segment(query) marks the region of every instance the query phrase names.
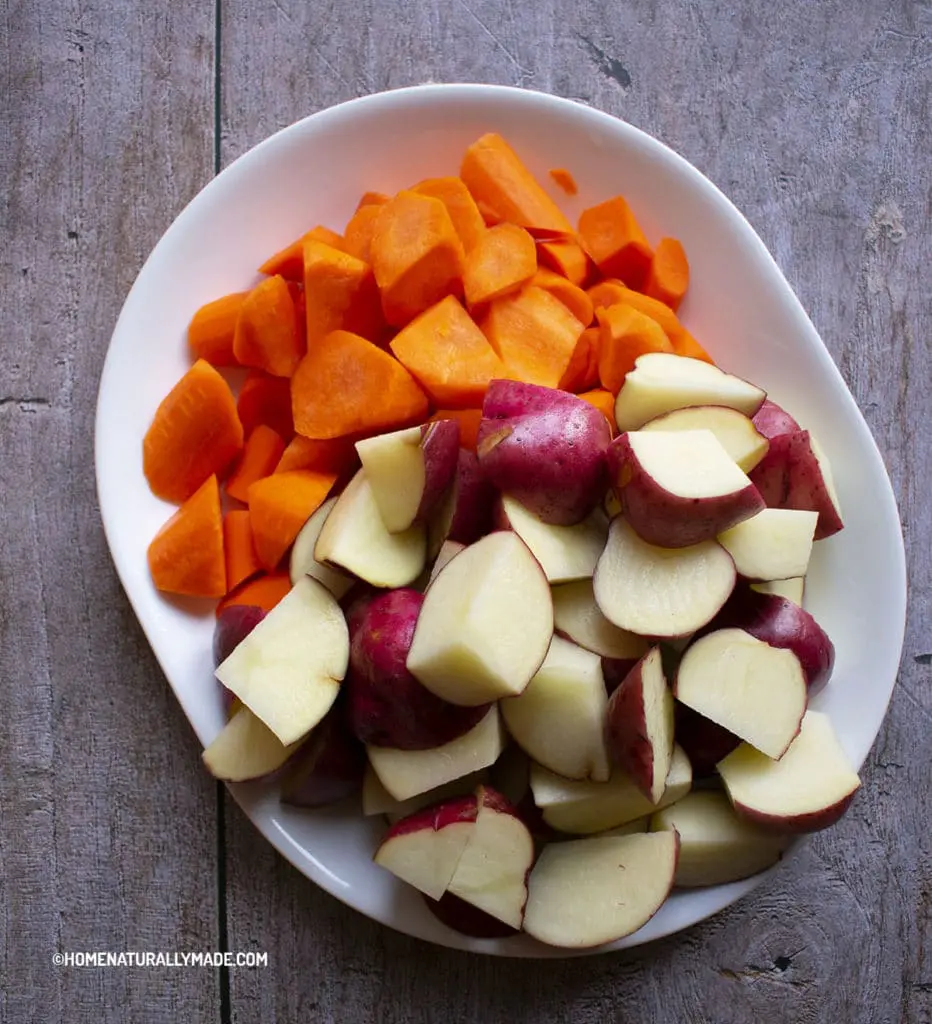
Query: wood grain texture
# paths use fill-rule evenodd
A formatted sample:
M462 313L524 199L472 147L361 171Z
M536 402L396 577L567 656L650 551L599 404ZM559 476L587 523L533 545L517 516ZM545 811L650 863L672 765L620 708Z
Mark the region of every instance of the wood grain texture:
M316 889L267 848L236 809L227 818L228 912L231 945L250 941L269 950L274 970L231 975L233 1020L291 1021L301 1014L323 1021L635 1022L862 1021L877 1024L932 1021L932 872L927 801L932 772L929 720L930 515L927 500L932 453L926 386L932 372L928 294L929 237L930 7L909 2L737 3L722 6L679 0L627 6L598 0L567 11L558 4L501 2L307 4L280 0L264 12L260 39L253 4L225 0L221 41L223 163L231 160L270 132L322 107L369 91L427 81L482 81L525 86L577 98L625 118L671 144L723 188L752 221L796 289L866 414L888 464L906 525L912 580L911 611L902 673L888 719L864 771L865 787L852 812L834 831L811 839L754 895L711 921L641 951L559 963L500 962L436 949L375 926Z
M96 391L107 343L123 299L147 253L184 203L212 174L213 4L186 5L184 17L150 16L144 3L88 5L65 2L4 4L0 40L0 176L3 253L0 263L0 490L4 528L0 536L0 647L3 665L0 710L0 1017L2 1021L207 1020L218 1015L218 971L55 969L51 954L60 951L210 949L217 945L216 796L198 764L198 747L127 604L110 562L97 510L92 455Z

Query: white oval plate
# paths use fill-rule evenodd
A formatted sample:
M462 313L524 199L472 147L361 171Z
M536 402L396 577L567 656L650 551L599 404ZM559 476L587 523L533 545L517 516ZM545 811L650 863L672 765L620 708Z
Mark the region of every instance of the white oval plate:
M203 745L213 739L225 720L211 662L212 605L168 601L154 590L146 568L146 545L173 509L151 495L141 471L141 440L159 402L189 365L185 330L194 311L207 300L251 286L260 261L318 222L341 229L364 189L392 192L424 177L456 172L465 146L487 130L503 133L545 183L549 168L568 166L579 184L579 196L571 200L554 192L572 219L587 205L621 192L628 198L652 242L669 233L682 239L691 262L691 289L681 311L684 321L724 368L756 382L817 435L832 461L846 523L845 531L816 546L807 587L807 605L832 637L838 653L833 681L814 703L829 713L849 756L860 766L880 727L896 676L905 624L905 571L902 538L894 497L878 450L838 370L786 281L753 229L723 194L685 160L640 130L589 107L538 93L485 85L426 86L369 96L318 113L270 137L229 166L185 208L151 253L125 303L112 338L101 379L96 424L96 470L103 523L118 573L155 654ZM361 912L400 931L447 946L503 956L556 957L574 954L521 938L476 941L435 921L417 893L370 862L382 825L361 816L356 805L302 812L279 805L273 788L254 784L229 787L235 798L266 838L310 879ZM730 904L759 883L761 877L695 892L675 892L649 924L634 935L593 952L636 945L685 928Z

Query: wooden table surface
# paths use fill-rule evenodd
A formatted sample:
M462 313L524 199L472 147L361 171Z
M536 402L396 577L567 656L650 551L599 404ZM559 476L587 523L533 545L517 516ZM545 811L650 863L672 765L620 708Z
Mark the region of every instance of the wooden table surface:
M0 273L0 498L2 502L0 630L0 1017L3 1021L478 1022L928 1022L932 1021L932 731L930 334L932 107L932 7L927 0L730 0L539 2L360 0L198 0L173 4L138 0L3 0L0 27L0 179L3 191ZM625 118L672 145L728 193L766 241L836 359L883 451L900 505L912 578L909 622L899 682L852 812L837 828L812 838L755 894L702 925L638 951L560 962L503 962L434 948L376 925L316 888L276 855L200 766L198 745L153 658L114 574L99 520L92 463L94 414L99 375L115 319L144 258L180 210L220 168L279 127L346 98L428 80L507 83L573 97ZM268 951L266 968L54 968L53 951L222 949Z

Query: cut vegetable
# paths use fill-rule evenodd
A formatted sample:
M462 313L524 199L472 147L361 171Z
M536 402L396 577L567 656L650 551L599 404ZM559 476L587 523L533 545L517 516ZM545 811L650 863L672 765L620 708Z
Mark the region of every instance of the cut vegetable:
M299 282L303 281L304 263L304 246L307 241L318 241L341 250L344 243L341 235L324 226L318 225L275 254L259 267L259 272L270 275L279 275L290 281Z
M252 606L267 612L276 606L290 590L292 586L288 572L275 572L271 573L261 573L233 590L217 605L216 613L219 617L226 608L233 606Z
M544 268L537 270L532 279L533 284L547 291L562 302L570 311L576 319L586 326L592 322L594 313L592 301L584 290L554 271Z
M591 266L588 256L577 242L567 239L538 241L538 255L540 264L548 267L561 275L578 287L584 287L590 274Z
M227 588L219 489L216 477L211 475L163 526L149 545L147 556L151 577L157 589L174 594L202 597L223 597Z
M603 388L617 395L625 380L625 376L634 369L638 357L650 353L664 352L673 353L673 347L666 334L654 320L624 302L600 309L596 313L600 328L598 366L599 376Z
M486 230L475 243L466 257L463 272L463 282L466 302L471 307L490 301L515 290L532 278L537 270L537 252L533 237L525 230L509 222Z
M259 371L252 371L247 377L240 390L236 407L243 429L248 437L260 423L271 427L283 440L288 441L292 438L294 431L291 409L291 393L289 380L271 376Z
M214 366L225 367L238 365L234 353L233 342L236 323L247 292L238 292L223 297L201 306L193 316L188 329L188 344L195 359L203 359Z
M243 451L226 482L226 491L232 497L244 503L248 501L248 488L256 481L271 474L276 468L284 451L284 442L272 428L264 424L259 424L247 438Z
M296 583L304 575L311 576L319 581L339 600L348 592L355 582L353 578L337 571L317 561L313 554L319 535L328 516L336 502L336 496L326 499L310 517L299 532L294 542L289 564L289 572L292 584Z
M569 363L559 384L559 389L576 393L598 388L599 382L598 362L600 331L599 327L591 327L584 330L579 336ZM614 395L604 392L610 399L609 405L613 423L614 417Z
M288 444L275 468L274 472L285 472L302 469L323 473L332 473L341 477L347 475L355 469L358 461L353 439L345 437L320 440L296 435Z
M662 302L673 310L677 310L687 290L689 281L689 266L685 251L681 242L675 238L663 237L655 249L644 285L645 294Z
M313 352L332 331L348 331L372 341L376 340L381 332L383 324L379 297L372 271L369 264L355 256L315 240L308 240L304 247L304 284L306 299L306 330L308 351Z
M226 587L228 591L233 590L246 580L254 576L263 569L255 548L248 509L239 510L235 509L227 512L223 519L223 540L226 570Z
M249 511L255 546L262 565L268 570L275 569L309 517L326 498L336 479L335 474L323 474L308 470L296 470L285 473L277 473L253 483L248 490Z
M475 201L461 178L453 176L424 179L412 188L413 192L439 199L446 207L454 227L467 254L484 234L486 225Z
M652 254L649 244L626 200L620 195L582 211L579 221L579 235L581 243L605 277L618 278L631 288L640 288L648 273Z
M243 302L234 333L233 351L237 362L242 365L262 370L274 376L291 377L305 350L304 328L299 322L293 299L288 284L283 277L277 275L263 280L249 293Z

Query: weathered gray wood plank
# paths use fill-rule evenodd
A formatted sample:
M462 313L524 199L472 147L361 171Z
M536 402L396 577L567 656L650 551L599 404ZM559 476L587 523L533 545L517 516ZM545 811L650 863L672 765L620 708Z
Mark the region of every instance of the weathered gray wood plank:
M217 947L216 797L198 762L198 747L123 597L105 545L96 503L93 469L93 423L98 379L112 326L141 262L183 204L212 175L213 3L186 4L154 15L150 4L51 2L2 4L0 43L0 177L3 254L0 260L0 495L4 528L0 534L0 646L3 662L0 722L0 1020L209 1020L218 1018L218 971L52 968L53 951L211 949Z
M580 98L640 125L674 146L724 188L752 220L798 291L865 411L887 460L906 522L913 590L903 673L887 722L865 770L865 790L849 817L832 832L812 838L763 890L713 920L643 951L558 964L505 963L441 951L377 927L320 892L267 848L236 809L228 816L228 915L232 947L249 941L269 950L273 970L232 974L234 1020L432 1021L716 1021L932 1021L932 884L927 797L932 774L929 726L930 514L926 500L932 464L926 383L931 376L927 287L931 8L908 0L771 4L742 0L722 8L692 0L666 0L646 6L595 2L567 11L556 3L304 3L282 0L260 12L243 0L226 0L222 35L222 156L225 163L275 129L328 104L373 90L431 80L512 83Z

